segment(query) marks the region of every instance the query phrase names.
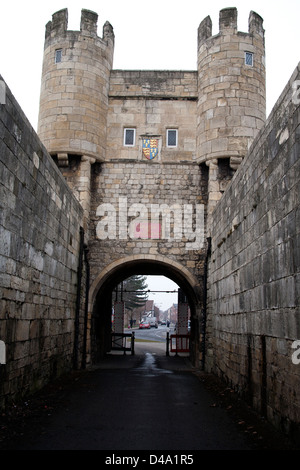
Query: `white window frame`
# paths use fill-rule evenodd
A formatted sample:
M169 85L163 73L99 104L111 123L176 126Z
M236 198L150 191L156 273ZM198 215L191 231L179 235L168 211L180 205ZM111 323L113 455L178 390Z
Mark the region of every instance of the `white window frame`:
M245 51L245 65L249 67L253 67L254 59L254 55L253 53L249 51ZM249 56L250 57L251 55L251 64L247 63L247 56Z
M124 146L129 147L133 147L135 146L136 136L136 129L134 128L124 128L124 132L123 141ZM133 143L131 144L126 143L126 135L127 131L133 131Z
M55 64L60 63L62 60L62 49L56 49L55 52Z
M166 144L167 148L177 148L178 144L178 129L170 128L168 130L167 128L166 135ZM174 145L169 145L169 132L171 131L176 133L176 144Z

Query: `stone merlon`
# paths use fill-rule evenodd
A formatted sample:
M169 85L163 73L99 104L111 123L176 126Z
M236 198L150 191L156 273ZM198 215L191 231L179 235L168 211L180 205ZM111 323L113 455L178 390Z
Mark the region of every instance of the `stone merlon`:
M237 23L238 13L236 8L226 8L221 10L219 14L219 34L225 34L229 31L237 33ZM263 20L260 15L251 10L249 17L248 24L248 34L257 34L264 38ZM198 48L208 39L212 36L212 21L209 15L200 23L198 30Z

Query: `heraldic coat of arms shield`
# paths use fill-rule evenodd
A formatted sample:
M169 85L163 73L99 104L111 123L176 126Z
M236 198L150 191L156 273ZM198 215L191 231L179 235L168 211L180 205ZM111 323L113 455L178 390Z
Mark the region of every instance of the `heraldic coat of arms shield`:
M142 145L142 151L144 156L149 160L151 160L155 158L158 154L158 139L152 138L143 138Z

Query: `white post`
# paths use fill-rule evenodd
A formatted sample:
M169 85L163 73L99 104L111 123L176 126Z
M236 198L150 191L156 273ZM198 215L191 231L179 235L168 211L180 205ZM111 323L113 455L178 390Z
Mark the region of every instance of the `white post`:
M6 364L6 346L4 342L2 341L0 341L0 364Z

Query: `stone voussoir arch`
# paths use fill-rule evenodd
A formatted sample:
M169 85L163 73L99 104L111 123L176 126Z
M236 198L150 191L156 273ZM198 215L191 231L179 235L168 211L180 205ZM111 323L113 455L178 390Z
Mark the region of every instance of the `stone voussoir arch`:
M185 281L194 295L193 296L196 302L199 298L199 290L200 284L197 278L184 266L180 263L162 255L156 255L146 254L144 255L133 255L122 258L111 263L104 268L93 281L89 290L89 311L91 314L97 294L103 285L107 280L121 269L123 269L127 266L132 266L136 264L138 266L142 264L146 265L155 263L160 266L162 270L161 275L167 275L167 270L173 274L173 280L177 280L180 285L180 279ZM163 272L165 268L165 273Z

